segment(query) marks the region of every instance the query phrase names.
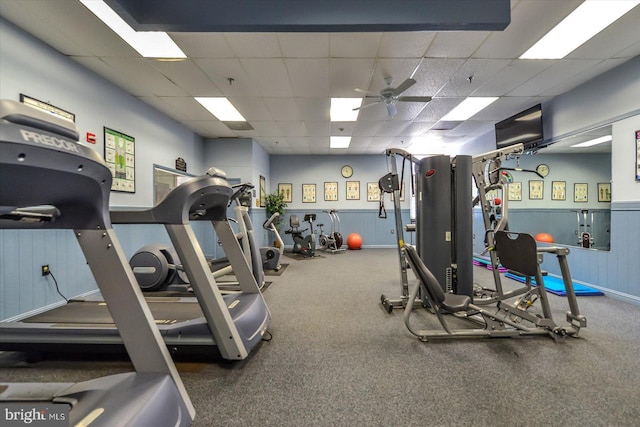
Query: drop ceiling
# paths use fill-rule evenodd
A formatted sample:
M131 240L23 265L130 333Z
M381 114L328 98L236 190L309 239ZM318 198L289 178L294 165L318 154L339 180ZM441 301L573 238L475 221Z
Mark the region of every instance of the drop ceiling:
M423 152L456 152L459 146L493 130L494 123L536 104L547 101L615 67L640 54L640 6L634 9L562 60L522 60L518 57L580 4L581 0L511 0L511 22L504 31L366 32L295 32L169 32L170 36L189 57L182 61L165 61L143 58L76 0L0 0L0 15L65 55L206 138L253 138L270 154L378 154L388 147L406 147L419 138L433 138ZM362 97L354 88L377 92L385 87L384 77L392 77L395 87L410 76L419 64L414 78L418 82L402 95L434 97L430 103L397 103L398 114L391 119L383 104L361 110L357 122L329 122L330 97ZM211 115L195 100L193 96L227 96L254 129L233 131ZM439 122L441 118L467 96L496 96L500 99L462 124L451 127ZM329 150L329 136L352 136L349 149Z

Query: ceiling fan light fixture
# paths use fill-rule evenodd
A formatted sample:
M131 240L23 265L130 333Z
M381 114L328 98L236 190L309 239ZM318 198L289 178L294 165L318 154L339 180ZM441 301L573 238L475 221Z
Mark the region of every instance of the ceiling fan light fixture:
M397 108L394 102L391 102L387 103L385 102L386 105L387 111L390 117L394 117L397 113Z

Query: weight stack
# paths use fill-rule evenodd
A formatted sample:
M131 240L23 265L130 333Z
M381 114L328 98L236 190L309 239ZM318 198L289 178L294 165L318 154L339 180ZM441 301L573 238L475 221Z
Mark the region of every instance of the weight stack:
M472 208L471 185L471 156L457 156L454 167L451 157L444 155L424 157L418 162L417 173L416 221L417 231L417 249L421 259L442 285L444 291L471 296L473 289L472 234Z

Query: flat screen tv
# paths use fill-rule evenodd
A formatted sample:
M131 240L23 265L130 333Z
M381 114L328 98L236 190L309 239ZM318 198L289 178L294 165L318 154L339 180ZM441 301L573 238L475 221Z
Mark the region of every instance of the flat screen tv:
M543 141L543 133L542 114L541 103L495 124L496 144L497 149L499 149L520 143L524 144L524 151L530 151L538 147Z

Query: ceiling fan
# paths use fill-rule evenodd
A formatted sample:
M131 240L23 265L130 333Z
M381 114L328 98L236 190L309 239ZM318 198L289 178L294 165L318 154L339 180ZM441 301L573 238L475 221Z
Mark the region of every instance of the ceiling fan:
M378 99L373 102L354 109L355 110L363 109L382 102L386 107L389 115L391 118L397 114L396 102L430 102L432 98L428 96L401 96L401 94L415 84L416 80L412 78L408 78L397 87L392 87L393 81L393 77L385 77L386 87L382 89L379 93L368 91L361 89L354 89L357 91L365 94L365 99Z

